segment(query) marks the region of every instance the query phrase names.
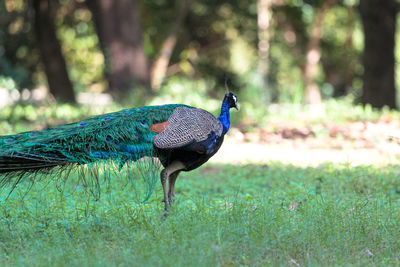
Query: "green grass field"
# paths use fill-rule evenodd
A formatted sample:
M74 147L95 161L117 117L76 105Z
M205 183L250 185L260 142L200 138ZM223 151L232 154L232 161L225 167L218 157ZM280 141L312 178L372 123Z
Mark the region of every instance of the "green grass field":
M21 184L5 202L6 191L1 199L0 214L0 266L260 266L275 265L298 266L358 266L373 265L384 266L400 264L400 165L381 168L326 164L316 168L302 168L274 163L267 165L207 165L194 172L182 174L177 183L177 199L167 219L163 219L163 204L161 200L161 187L157 182L157 188L149 201L145 204L138 203L135 192L123 177L114 177L110 185L104 184L101 199L97 201L72 180L63 191L59 192L56 180L50 183L45 179L38 183L23 197L28 184Z

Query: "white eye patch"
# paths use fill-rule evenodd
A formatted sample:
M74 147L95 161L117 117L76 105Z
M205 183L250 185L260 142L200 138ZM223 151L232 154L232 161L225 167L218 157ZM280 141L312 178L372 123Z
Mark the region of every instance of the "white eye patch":
M234 95L232 95L233 98L236 104L237 101L237 97Z

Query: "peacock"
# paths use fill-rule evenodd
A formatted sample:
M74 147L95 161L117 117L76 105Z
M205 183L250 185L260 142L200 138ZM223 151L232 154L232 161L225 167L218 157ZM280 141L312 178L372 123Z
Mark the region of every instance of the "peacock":
M0 137L0 186L12 185L11 191L28 176L32 180L39 174L58 176L62 173L68 173L72 168L84 165L92 165L97 162L111 160L118 163L120 170L127 162L135 162L148 158L158 158L163 168L160 174L160 178L163 191L163 199L166 211L175 199L175 183L180 171L190 171L197 168L209 160L219 149L230 126L230 108L238 108L237 97L229 91L226 85L226 93L222 102L221 113L218 119L205 110L181 104L170 104L158 106L147 106L122 110L118 112L100 115L78 122L59 126L39 131L32 131Z

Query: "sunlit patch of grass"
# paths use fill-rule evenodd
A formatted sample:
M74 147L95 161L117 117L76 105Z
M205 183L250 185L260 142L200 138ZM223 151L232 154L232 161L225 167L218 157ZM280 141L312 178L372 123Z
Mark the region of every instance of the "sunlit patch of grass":
M96 201L80 186L74 183L75 177L71 177L71 183L60 193L52 182L47 187L45 179L34 186L23 199L24 188L18 188L7 201L1 198L0 213L0 266L124 266L139 265L162 266L247 265L254 266L277 265L340 265L351 264L360 265L373 264L394 266L400 264L400 195L399 166L388 166L383 169L366 166L352 168L346 165L323 165L317 168L299 168L294 166L272 163L268 165L209 165L192 172L182 174L177 182L177 199L166 220L162 218L163 206L160 185L147 203L143 204L136 201L134 191L122 177L104 185L100 200Z

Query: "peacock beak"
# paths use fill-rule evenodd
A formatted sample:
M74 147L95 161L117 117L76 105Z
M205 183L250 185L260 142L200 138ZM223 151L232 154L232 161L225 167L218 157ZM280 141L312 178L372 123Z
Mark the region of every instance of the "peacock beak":
M234 108L238 111L240 110L240 104L238 103L237 102Z

